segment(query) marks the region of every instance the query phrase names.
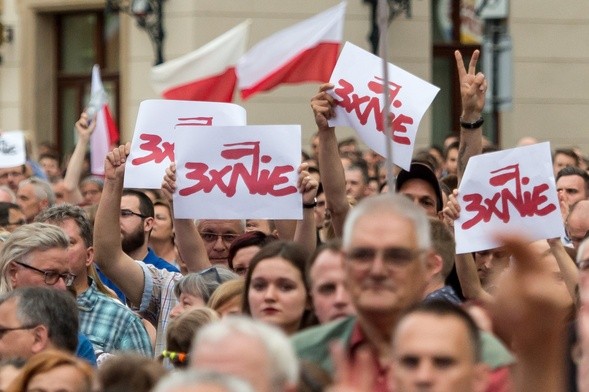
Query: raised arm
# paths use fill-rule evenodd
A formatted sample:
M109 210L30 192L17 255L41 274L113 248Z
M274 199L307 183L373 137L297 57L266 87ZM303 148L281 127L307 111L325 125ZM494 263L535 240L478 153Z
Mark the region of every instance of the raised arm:
M457 50L455 56L459 79L461 96L462 112L460 120L461 125L458 162L458 180L460 181L470 157L482 153L482 111L485 104L485 95L487 87L487 83L485 77L482 73L476 73L476 67L480 54L479 50L475 50L472 55L467 72L461 53Z
M492 297L488 292L483 289L477 270L474 259L471 253L465 253L463 254L456 254L455 259L455 265L457 274L464 297L468 299L476 299L488 305L492 301ZM455 189L450 196L446 206L443 211L446 221L454 225L454 221L459 217L460 209L456 198L459 192Z
M310 253L313 253L316 247L317 241L314 207L308 207L315 203L315 198L318 187L318 182L310 176L307 170L309 164L302 163L299 168L299 176L297 185L299 190L302 194L303 202L303 219L298 221L297 220L294 241L299 243L305 247Z
M121 289L131 304L136 306L140 305L144 289L144 279L142 267L129 256L123 252L121 242L120 215L120 209L123 186L125 164L130 148L130 143L116 148L108 154L105 160L105 178L102 196L96 213L94 229L94 238L95 260L103 273Z
M86 113L83 112L78 120L75 124L75 127L78 137L77 143L70 159L65 173L64 182L67 191L66 200L67 201L73 204L78 204L82 202L83 198L80 192L79 187L80 178L82 171L83 163L90 139L91 136L96 126L96 122L94 121L89 124L89 119Z
M579 282L579 270L574 261L568 254L563 245L560 238L555 238L547 240L552 253L556 259L558 265L561 272L568 291L574 303L577 303L577 289Z
M344 171L339 155L336 136L334 127L329 127L328 120L334 116L334 109L335 101L326 91L331 89L335 86L327 83L320 86L319 92L310 100L318 130L319 145L318 152L318 161L322 177L322 183L326 199L326 203L331 215L332 224L337 237L341 238L346 215L350 208L346 194L345 176Z
M198 272L211 266L204 243L193 220L191 219L178 219L174 218L175 238L178 251L181 257L184 261L189 272ZM175 163L171 163L167 169L162 184L162 190L169 202L173 213L174 213L173 204L173 195L176 190L176 167Z

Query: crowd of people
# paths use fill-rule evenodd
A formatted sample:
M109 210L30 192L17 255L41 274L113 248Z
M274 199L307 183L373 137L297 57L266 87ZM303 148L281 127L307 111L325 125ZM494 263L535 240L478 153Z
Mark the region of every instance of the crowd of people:
M457 189L470 157L498 149L484 141L481 118L487 85L484 75L476 71L479 53L475 50L467 68L459 52L455 53L462 100L461 129L443 145L416 151L409 170L396 169L393 177L388 176L385 159L369 150L363 151L354 138L341 140L327 121L334 116L335 99L327 93L334 86L324 83L310 102L318 129L298 169L297 187L302 196L303 220L263 220L175 219L173 204L176 181L175 163L168 167L160 190L123 189L129 144L119 145L106 155L104 177L88 176L83 165L94 125L84 112L76 124L78 144L62 173L59 155L48 149L24 165L0 169L0 391L95 392L123 391L208 391L245 392L313 391L354 392L381 391L589 391L589 214L589 177L586 157L577 148L554 150L553 165L565 237L530 242L522 235L498 236L501 247L457 255L452 226L461 213Z

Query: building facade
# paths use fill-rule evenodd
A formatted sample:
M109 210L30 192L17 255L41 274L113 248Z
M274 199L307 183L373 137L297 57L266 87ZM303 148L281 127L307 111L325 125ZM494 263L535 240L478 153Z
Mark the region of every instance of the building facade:
M62 153L69 153L74 146L73 124L88 100L91 68L94 63L101 64L103 80L124 141L131 139L139 104L142 100L157 98L149 83L149 72L154 60L154 52L147 33L138 27L134 18L124 13L105 12L105 0L2 0L0 21L12 29L12 41L0 45L0 130L24 129L31 132L37 142L47 141L58 146ZM535 136L538 140L551 140L553 148L577 145L589 154L589 93L589 1L576 0L563 3L520 0L511 2L507 24L513 47L512 108L496 115L498 134L486 133L504 148L513 146L523 136ZM436 83L442 90L424 117L419 128L417 146L425 147L433 143L439 144L447 134L456 131L457 114L460 110L452 52L457 48L469 53L479 45L481 25L473 11L476 6L473 0L412 0L412 18L401 16L391 22L388 33L389 61L422 78ZM164 59L172 59L194 50L248 18L252 20L248 48L273 33L337 4L339 0L301 0L294 2L279 0L167 0L163 2ZM318 87L318 82L293 86L284 86L242 102L236 93L235 102L247 110L249 124L301 124L303 129L303 146L307 147L315 126L308 102ZM371 1L348 0L343 38L370 51ZM353 135L353 130L342 129L341 136Z

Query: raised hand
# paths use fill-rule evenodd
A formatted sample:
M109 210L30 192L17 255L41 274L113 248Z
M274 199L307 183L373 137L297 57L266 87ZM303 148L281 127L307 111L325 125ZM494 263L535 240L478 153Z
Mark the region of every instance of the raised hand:
M318 187L318 181L311 176L307 170L308 168L308 163L302 163L298 169L299 176L297 182L297 187L299 191L303 196L303 204L309 204L313 203L317 193Z
M166 170L164 178L162 184L162 190L166 198L170 204L173 202L173 194L176 190L176 165L173 161Z
M88 141L96 126L96 121L91 121L87 114L83 112L78 120L75 124L75 128L79 138L83 140Z
M333 97L328 94L327 91L333 88L333 84L326 83L321 85L319 91L311 100L311 105L319 131L330 128L328 124L328 120L334 117L335 113L333 109L335 105L335 101Z
M124 177L125 164L128 156L130 152L130 143L126 143L125 145L121 145L113 150L107 154L105 161L105 178L109 180L115 180Z
M476 73L476 68L480 53L478 49L474 51L470 60L469 66L467 71L460 51L456 50L455 55L456 63L458 71L461 95L462 107L462 121L469 122L474 122L480 118L485 102L485 95L487 88L487 81L483 73L480 72Z

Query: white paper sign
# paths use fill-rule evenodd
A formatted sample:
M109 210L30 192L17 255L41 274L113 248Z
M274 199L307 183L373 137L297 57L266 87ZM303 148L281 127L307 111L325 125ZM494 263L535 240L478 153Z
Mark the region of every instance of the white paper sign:
M202 126L231 125L246 125L246 110L238 105L227 103L165 100L146 100L140 104L130 152L125 172L124 188L137 188L160 189L166 169L174 159L174 135L180 129L189 128L195 130Z
M382 59L346 41L330 79L335 88L329 92L339 103L335 110L336 117L329 120L329 126L349 126L354 128L364 142L372 149L386 158L386 141L383 118L384 106L384 93ZM390 115L392 126L393 150L393 162L403 168L409 170L414 148L415 139L420 121L440 89L394 65L388 63Z
M302 219L302 197L297 188L297 170L301 160L301 125L197 127L178 129L175 133L175 149L177 173L176 191L174 195L174 214L176 218L221 219Z
M5 168L21 166L26 162L25 139L22 131L9 131L5 132L0 132L0 168Z
M560 237L564 235L564 230L552 166L550 144L548 142L470 157L459 190L460 217L455 221L456 253L463 253L491 249L501 245L494 240L496 234L519 233L532 241L535 240Z

